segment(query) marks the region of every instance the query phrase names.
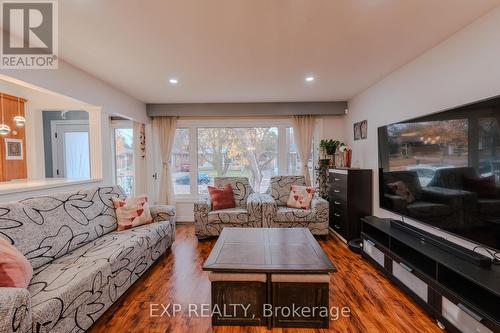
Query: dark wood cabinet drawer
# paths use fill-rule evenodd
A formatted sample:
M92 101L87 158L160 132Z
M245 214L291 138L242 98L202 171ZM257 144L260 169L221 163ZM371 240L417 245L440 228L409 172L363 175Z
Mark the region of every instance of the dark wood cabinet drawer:
M333 195L332 194L330 204L334 209L338 209L344 212L347 212L348 209L347 204L347 199L341 196Z
M347 181L348 177L347 174L334 173L330 173L330 180L331 184L334 184L339 185L345 187L347 187Z
M343 169L339 168L329 170L329 186L328 199L330 207L330 227L339 234L347 241L360 237L360 218L371 215L372 213L372 171L367 169Z
M346 236L347 228L347 220L345 212L342 211L338 209L336 209L332 207L330 210L330 225L334 231L335 231L344 237Z
M336 197L340 198L342 200L346 201L347 199L347 188L338 187L333 185L330 188L329 196L333 198Z

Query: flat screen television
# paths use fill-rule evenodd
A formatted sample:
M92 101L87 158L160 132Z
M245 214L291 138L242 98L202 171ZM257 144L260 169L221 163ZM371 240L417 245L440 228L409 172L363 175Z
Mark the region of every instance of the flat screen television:
M498 251L500 247L500 97L454 109L396 123L378 128L379 178L380 206L396 214L413 219L456 235L488 248Z

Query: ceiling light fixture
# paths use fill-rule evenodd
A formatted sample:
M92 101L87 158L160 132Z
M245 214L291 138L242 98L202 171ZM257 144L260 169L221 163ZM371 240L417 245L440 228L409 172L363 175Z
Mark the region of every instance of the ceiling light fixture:
M175 85L179 83L178 79L174 78L170 78L172 79L169 79L169 83L173 85Z
M20 108L21 102L20 104L20 99L18 96L18 115L13 118L14 121L17 127L24 127L26 120L21 114L21 110Z
M314 81L315 79L315 77L313 76L307 76L305 79L305 81L309 83Z

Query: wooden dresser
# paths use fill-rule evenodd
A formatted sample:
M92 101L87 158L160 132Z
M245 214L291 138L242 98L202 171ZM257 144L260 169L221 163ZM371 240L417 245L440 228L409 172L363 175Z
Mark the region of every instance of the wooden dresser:
M330 211L329 225L331 230L341 236L343 240L348 241L356 238L360 238L361 226L361 218L367 216L373 215L373 196L372 173L372 169L362 169L340 168L338 169L329 169L329 196L328 196Z

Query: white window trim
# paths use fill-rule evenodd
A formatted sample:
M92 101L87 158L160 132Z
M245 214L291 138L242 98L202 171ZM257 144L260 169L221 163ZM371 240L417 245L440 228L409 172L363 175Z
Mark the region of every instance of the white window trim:
M278 153L279 151L278 166L279 174L283 175L287 174L287 163L288 143L286 137L286 128L293 127L292 119L267 119L261 118L259 119L196 119L192 120L188 119L181 119L177 121L177 129L189 129L190 179L198 180L198 165L197 128L242 128L265 127L278 127ZM190 194L175 194L175 201L180 202L194 202L200 197L198 190L197 181L190 181ZM315 124L313 153L313 159L317 158L320 138L322 137L323 119L317 119ZM313 164L316 164L314 159Z
M112 156L111 160L112 168L112 181L113 185L117 185L116 164L116 152L115 133L115 129L133 129L133 121L129 120L110 120L110 130L111 128L110 134L111 150ZM133 165L133 169L135 170L135 165ZM133 161L134 164L134 158Z

